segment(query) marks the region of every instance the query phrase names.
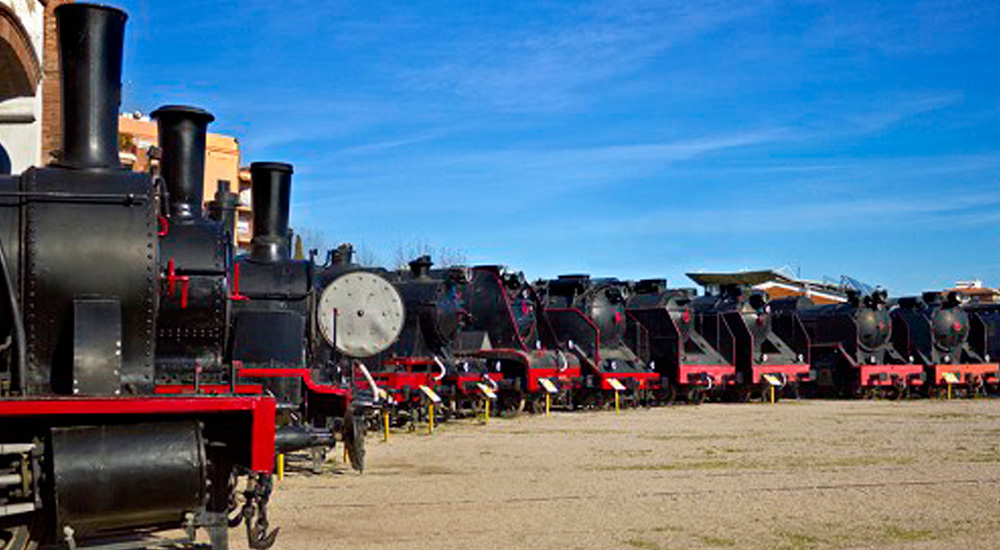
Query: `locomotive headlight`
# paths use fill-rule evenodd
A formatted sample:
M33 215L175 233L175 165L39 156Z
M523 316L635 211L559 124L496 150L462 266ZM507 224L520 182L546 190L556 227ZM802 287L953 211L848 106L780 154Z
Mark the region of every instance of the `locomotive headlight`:
M990 362L991 360L991 356L988 354L987 353L984 357L985 362Z
M612 360L609 366L610 370L617 370L617 365L616 361Z
M949 363L951 362L950 357L949 355L945 355L943 359L945 363Z
M908 358L908 359L911 364L914 363L915 359L914 356L910 355Z
M655 361L650 361L649 365L649 369L652 371L654 371L656 370L656 366Z
M802 354L798 354L797 357L797 361L801 363L804 362L804 355Z
M541 350L542 348L542 344L540 340L536 340L535 345L536 350Z
M761 360L762 362L766 362L768 361L769 357L767 353L763 353L761 356Z

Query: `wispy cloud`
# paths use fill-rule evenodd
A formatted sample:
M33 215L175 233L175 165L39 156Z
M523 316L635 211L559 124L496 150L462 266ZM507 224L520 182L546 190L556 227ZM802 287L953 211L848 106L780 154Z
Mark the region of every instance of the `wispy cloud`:
M744 2L697 3L678 1L657 3L621 1L556 12L552 17L561 22L540 29L529 20L513 31L460 36L447 55L431 68L403 72L409 83L416 87L450 93L483 106L505 111L534 113L572 110L587 104L592 96L593 88L632 73L671 46L691 39L758 11L761 5L751 6Z

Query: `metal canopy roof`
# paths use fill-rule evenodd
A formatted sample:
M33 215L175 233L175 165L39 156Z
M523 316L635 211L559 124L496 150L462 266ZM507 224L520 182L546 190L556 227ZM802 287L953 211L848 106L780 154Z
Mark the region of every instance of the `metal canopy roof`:
M795 283L796 281L780 273L773 270L758 270L754 271L746 271L730 273L687 273L687 276L696 283L703 286L717 286L738 285L753 286L773 281L789 283Z

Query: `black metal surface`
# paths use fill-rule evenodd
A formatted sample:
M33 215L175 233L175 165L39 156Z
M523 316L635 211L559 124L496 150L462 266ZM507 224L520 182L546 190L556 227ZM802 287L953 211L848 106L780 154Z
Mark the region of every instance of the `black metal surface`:
M696 330L696 316L691 305L694 295L690 289L667 289L665 280L643 280L635 284L627 303L628 315L638 323L628 340L633 349L644 360L654 363L656 371L666 376L674 383L688 383L678 379L678 370L681 365L726 365L731 363ZM646 358L639 352L639 348L645 348Z
M288 453L314 447L332 447L335 443L335 439L332 432L315 430L308 427L297 425L286 425L278 428L276 432L275 443L275 448L278 453Z
M462 327L465 320L463 293L467 281L455 272L429 269L433 265L427 255L410 262L410 272L399 271L391 274L392 281L402 297L406 308L405 323L399 341L387 352L390 356L407 357L450 356L452 345Z
M121 303L122 381L126 393L142 393L153 380L154 315L156 304L156 223L151 178L144 174L40 168L28 170L21 178L22 189L29 191L55 191L69 193L117 193L145 197L144 202L132 204L24 201L22 213L26 236L21 263L22 295L28 345L28 390L34 393L68 393L72 392L73 301L79 298L115 298Z
M122 344L121 305L116 299L76 299L73 303L73 345L72 390L73 394L88 395L112 395L120 392L121 384L121 348Z
M194 382L195 369L200 369L203 383L221 383L228 372L223 365L226 331L229 321L228 293L229 287L228 274L233 251L231 236L222 222L203 217L204 173L207 126L214 118L210 113L194 107L168 106L155 110L152 116L157 120L161 154L161 174L168 190L170 215L167 232L159 240L161 281L160 290L160 305L157 322L157 377L160 382Z
M169 191L170 213L171 217L183 218L202 217L204 190L204 178L206 151L207 125L215 119L213 115L201 109L185 106L162 106L150 114L152 118L157 121L159 145L161 149L160 174L166 182Z
M596 368L602 372L647 372L647 367L626 344L625 335L627 328L626 304L630 291L627 284L616 279L606 278L592 278L586 275L562 275L554 280L549 280L538 286L543 297L545 312L561 344L568 345L571 341L575 348L585 354Z
M197 422L161 422L156 423L109 426L54 428L51 433L51 452L56 531L61 534L66 526L71 527L78 536L85 536L103 531L167 524L182 524L186 512L196 512L204 507L206 474L205 449L200 426Z
M236 211L239 204L239 195L231 191L231 182L228 180L219 180L216 193L213 199L208 205L208 214L210 219L221 223L224 229L228 234L228 241L233 242L236 232Z
M87 4L62 4L55 9L58 33L63 119L60 165L79 169L120 169L117 118L120 104L123 43L126 14L114 8Z
M289 233L289 217L292 165L274 162L253 162L251 166L253 213L254 218L250 257L255 262L278 262L288 258L290 252Z
M969 338L972 328L972 320L963 308L957 295L953 293L946 295L935 292L930 292L918 297L905 297L898 300L896 308L892 310L892 316L895 326L893 332L893 342L901 354L913 356L915 361L923 365L982 363L984 350L971 347Z

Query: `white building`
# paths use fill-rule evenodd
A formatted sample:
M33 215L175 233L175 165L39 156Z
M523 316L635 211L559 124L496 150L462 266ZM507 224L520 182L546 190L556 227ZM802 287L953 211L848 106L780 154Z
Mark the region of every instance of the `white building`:
M19 172L28 167L42 163L43 100L42 85L44 70L42 54L45 50L46 2L35 0L0 0L0 172Z

